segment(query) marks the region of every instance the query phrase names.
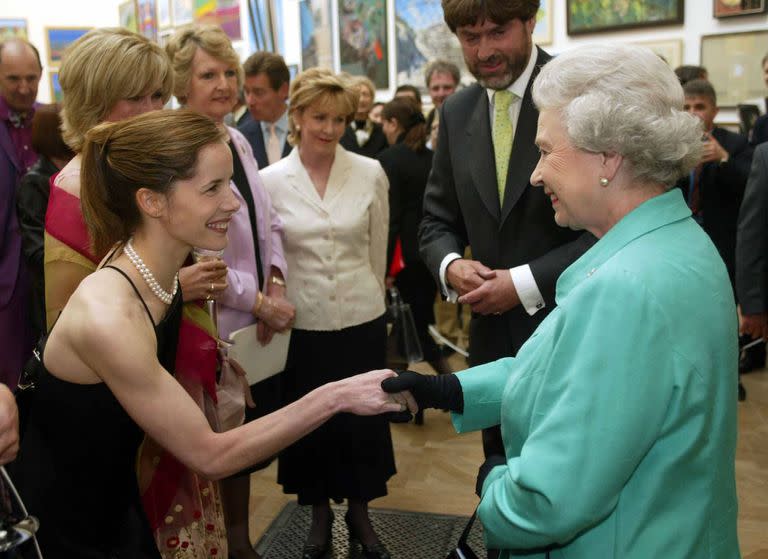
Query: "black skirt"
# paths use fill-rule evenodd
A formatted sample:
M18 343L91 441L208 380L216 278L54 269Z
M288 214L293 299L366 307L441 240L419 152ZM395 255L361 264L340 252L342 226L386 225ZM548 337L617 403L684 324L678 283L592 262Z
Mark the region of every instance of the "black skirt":
M279 456L278 479L285 493L297 494L299 505L319 504L331 499L338 501L347 498L366 502L387 494L386 481L396 473L391 435L388 421L383 416L363 417L341 412L323 425L284 450ZM372 321L338 331L323 331L293 330L289 350L287 367L283 375L283 389L287 405L319 386L364 372L385 367L386 326L383 316Z

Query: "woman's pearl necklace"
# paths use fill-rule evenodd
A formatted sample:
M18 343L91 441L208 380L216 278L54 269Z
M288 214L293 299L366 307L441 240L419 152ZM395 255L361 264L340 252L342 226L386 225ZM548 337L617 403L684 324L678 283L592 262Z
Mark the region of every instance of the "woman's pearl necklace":
M123 251L142 276L144 280L153 293L166 305L170 305L174 298L178 290L178 271L174 276L172 292L165 291L160 285L150 270L136 252L132 244L132 239L129 239L123 247Z

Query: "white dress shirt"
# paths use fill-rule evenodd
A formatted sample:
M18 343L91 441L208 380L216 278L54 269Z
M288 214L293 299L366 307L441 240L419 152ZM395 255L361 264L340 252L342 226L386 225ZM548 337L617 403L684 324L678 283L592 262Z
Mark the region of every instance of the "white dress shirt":
M532 315L545 306L545 302L535 281L529 265L526 264L509 269L513 283L523 306L528 314ZM516 95L509 109L509 116L512 123L512 130L516 129L522 105L521 101L525 94L526 89L534 70L537 57L537 49L533 47L527 66L521 75L506 89ZM458 298L458 293L449 287L446 281L446 271L449 264L455 260L463 257L457 253L453 252L446 255L440 264L439 275L442 291L449 301L455 303ZM489 119L492 131L494 126L494 94L496 90L488 88L487 92L489 100Z
M346 151L338 145L324 197L320 197L300 159L298 147L286 157L261 171L261 176L283 225L283 248L290 274L287 281L287 297L296 307L295 328L307 330L333 331L365 323L382 315L385 310L384 297L385 293L386 253L389 217L388 194L388 180L378 161Z

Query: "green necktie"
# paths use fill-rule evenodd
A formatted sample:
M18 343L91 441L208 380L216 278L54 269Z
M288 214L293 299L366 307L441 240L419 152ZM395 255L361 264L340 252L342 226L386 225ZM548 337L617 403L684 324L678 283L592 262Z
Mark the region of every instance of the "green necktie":
M493 143L494 147L498 190L500 203L503 204L507 175L512 147L514 132L509 112L510 107L516 96L515 94L507 90L499 90L494 93L494 112Z

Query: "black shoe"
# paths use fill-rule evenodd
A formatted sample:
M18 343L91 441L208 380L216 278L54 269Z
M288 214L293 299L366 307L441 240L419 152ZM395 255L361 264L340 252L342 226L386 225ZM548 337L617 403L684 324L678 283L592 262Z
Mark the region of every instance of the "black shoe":
M329 520L327 525L325 542L321 544L311 543L305 543L304 548L303 546L301 559L325 559L330 556L333 541L332 532L332 528L334 519L334 515L333 511L330 511Z
M742 383L740 381L738 384L738 401L745 401L746 399L746 391Z
M762 342L744 349L740 352L739 367L739 373L747 373L756 370L762 369L766 364L766 343ZM739 339L740 346L746 346L754 342L749 336L743 335Z
M349 537L350 557L362 557L366 559L391 559L391 555L386 548L380 541L370 545L363 544L357 535L356 531L350 520L348 512L345 515L345 521L348 527Z

